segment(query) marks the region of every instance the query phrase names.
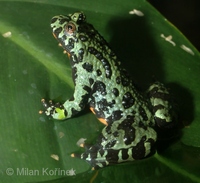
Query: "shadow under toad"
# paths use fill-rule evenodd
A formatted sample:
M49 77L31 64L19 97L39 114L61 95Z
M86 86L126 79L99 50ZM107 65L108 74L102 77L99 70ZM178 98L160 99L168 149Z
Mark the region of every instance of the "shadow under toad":
M155 44L154 37L146 21L145 17L138 17L134 16L127 18L119 17L111 20L107 27L109 34L113 35L109 44L116 54L124 67L126 68L132 77L137 87L141 88L144 90L154 81L154 77L161 82L165 81L165 74L163 66L164 61L161 54L160 54L158 45ZM174 131L169 138L171 142L171 136L175 135L175 139L180 139L181 135L181 129L188 125L193 121L194 117L194 104L193 97L189 90L183 86L177 83L165 83L167 87L169 87L174 99L175 107L176 112L177 110L178 120L177 128L178 132Z

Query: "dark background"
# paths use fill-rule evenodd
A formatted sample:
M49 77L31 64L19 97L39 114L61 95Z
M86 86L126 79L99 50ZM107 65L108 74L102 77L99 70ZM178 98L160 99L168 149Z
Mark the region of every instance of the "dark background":
M200 0L148 0L149 4L150 3L162 14L173 24L185 35L196 48L200 51Z

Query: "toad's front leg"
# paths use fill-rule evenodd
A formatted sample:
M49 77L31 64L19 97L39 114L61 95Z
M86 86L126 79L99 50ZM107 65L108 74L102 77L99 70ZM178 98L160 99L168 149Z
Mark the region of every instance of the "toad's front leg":
M83 110L88 102L89 95L90 91L90 87L89 87L85 85L84 86L80 85L76 85L73 97L65 102L64 104L57 103L53 103L52 100L47 101L44 99L41 100L42 103L45 109L45 111L44 111L47 116L50 116L54 118L55 119L62 120L73 117L75 115L79 112Z

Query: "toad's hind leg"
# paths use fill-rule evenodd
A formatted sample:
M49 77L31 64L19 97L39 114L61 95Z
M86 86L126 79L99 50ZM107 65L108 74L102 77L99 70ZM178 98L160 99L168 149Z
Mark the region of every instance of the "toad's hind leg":
M102 133L99 137L99 141L94 145L88 148L86 148L84 153L80 154L72 154L72 157L77 157L85 160L95 169L101 168L112 164L122 163L123 162L137 160L142 159L149 155L153 152L156 139L156 133L153 129L148 127L145 129L137 127L136 127L131 132L129 127L124 127L123 130L127 132L127 135L131 135L130 139L134 140L128 143L130 144L125 144L123 140L128 139L126 137L122 138L122 134L114 137L112 133L108 134L106 134L107 128L109 128L109 126L107 126L103 129ZM116 141L116 145L112 144ZM134 131L134 134L130 133Z
M168 89L161 83L159 82L155 82L155 83L151 85L147 91L147 93L150 99L150 102L153 107L153 111L155 120L157 124L160 128L170 128L174 126L174 112L172 108L172 101L171 96Z
M92 169L97 169L102 168L109 165L116 164L124 162L137 160L142 159L149 155L151 154L149 153L153 153L152 148L153 147L149 148L152 150L147 153L144 147L147 146L152 146L146 143L144 145L142 142L137 145L138 146L131 147L127 149L126 148L118 149L105 149L101 147L100 150L98 145L95 145L90 148L83 153L81 154L72 153L71 157L76 157L87 161L92 167Z

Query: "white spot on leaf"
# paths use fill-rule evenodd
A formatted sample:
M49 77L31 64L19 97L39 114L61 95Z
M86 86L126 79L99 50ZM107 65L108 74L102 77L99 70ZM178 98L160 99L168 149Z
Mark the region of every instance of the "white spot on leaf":
M59 132L58 136L59 134L59 138L63 138L65 134L63 132Z
M23 70L22 73L25 75L28 73L27 70Z
M41 122L45 122L46 121L44 117L40 117L39 119Z
M51 158L55 159L55 160L59 161L59 156L55 154L51 154Z
M85 138L80 138L77 142L76 144L79 146L80 146L84 145L86 140L88 139Z
M34 91L30 89L29 88L28 93L32 95L33 93L34 95Z
M176 46L175 42L172 41L172 38L174 38L170 35L166 37L165 38L164 34L159 35L166 40L166 41L170 43L174 46Z
M18 149L13 149L14 152L18 152Z
M186 45L183 45L179 46L185 51L192 55L194 55L194 53L190 48L185 46Z
M37 88L36 84L35 83L31 83L31 87L35 89Z
M2 34L3 37L7 38L12 36L12 34L9 30L8 32Z
M129 10L129 14L134 14L138 16L144 16L144 13L143 12L139 10L134 9L130 11Z

